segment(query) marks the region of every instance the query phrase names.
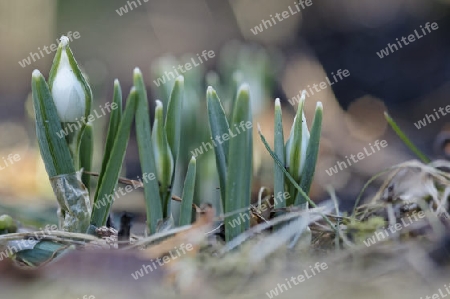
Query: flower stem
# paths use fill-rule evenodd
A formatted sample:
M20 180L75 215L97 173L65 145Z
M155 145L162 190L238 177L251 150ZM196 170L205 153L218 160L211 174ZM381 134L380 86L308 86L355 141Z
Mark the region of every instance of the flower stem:
M67 135L65 137L67 143L69 147L69 150L73 160L74 166L76 170L79 170L80 168L79 150L81 141L82 133L85 127L85 125L84 125L77 130L69 130L72 128L69 126L76 126L76 123L68 122L62 122L62 127L69 131Z

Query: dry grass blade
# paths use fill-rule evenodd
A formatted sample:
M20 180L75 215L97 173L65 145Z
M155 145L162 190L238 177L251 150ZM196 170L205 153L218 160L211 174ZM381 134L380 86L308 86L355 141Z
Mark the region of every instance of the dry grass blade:
M328 213L333 208L329 205L325 205L319 207L300 211L296 212L292 212L285 214L279 216L264 223L255 226L246 231L235 238L226 244L222 249L220 253L222 255L234 249L250 238L256 234L261 232L277 224L285 222L289 220L304 216L306 213L310 215L311 219L312 219L311 215L319 214L323 216L324 213Z
M149 245L150 244L166 238L189 229L193 226L191 225L188 225L176 228L166 231L159 233L152 234L150 237L141 238L141 239L133 244L124 248L124 250L140 247Z
M448 202L447 198L450 193L450 174L437 168L450 168L450 163L446 161L438 160L428 164L424 164L416 160L411 160L394 166L390 168L390 173L381 186L378 191L368 204L362 205L355 209L354 216L361 220L367 219L371 215L384 208L388 202L394 202L393 208L397 210L404 206L413 204L417 206L421 200L426 201L426 205L422 208L427 208L436 215L441 214L446 217L448 216L447 207L448 209Z
M88 234L76 233L67 232L61 231L53 231L52 230L51 235L47 235L44 237L50 239L56 237L62 238L59 240L63 240L68 242L73 241L70 239L77 239L87 241L96 241L100 239L96 237ZM35 237L35 232L24 232L22 233L13 233L2 235L0 235L0 242L6 241L19 240L25 238L30 238Z

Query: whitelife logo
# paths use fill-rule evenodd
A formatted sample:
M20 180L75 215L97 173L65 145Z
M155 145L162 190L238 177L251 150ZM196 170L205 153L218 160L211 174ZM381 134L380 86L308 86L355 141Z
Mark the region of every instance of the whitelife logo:
M134 273L131 273L131 276L136 280L137 280L142 277L146 274L149 274L149 269L151 273L152 272L158 268L158 264L160 268L161 267L182 256L182 254L185 254L190 251L193 250L193 245L190 243L186 244L186 246L183 242L179 247L175 247L173 250L169 251L168 255L163 256L162 258L158 258L152 261L151 264L146 265L144 264L143 263L142 268ZM174 256L174 252L175 250L176 254ZM182 253L178 250L181 249Z
M271 205L270 200L270 198L266 198L265 201L267 203L262 203L260 207L260 212L265 212L268 208L271 209L278 203L277 199L281 202L285 201L285 200L290 198L290 194L287 192L282 193L280 190L275 198L273 194L271 197L273 198L273 205ZM245 223L245 222L250 220L250 218L248 211L244 212L239 213L239 216L235 218L228 222L232 228L234 228L241 225L241 223ZM252 213L251 217L256 217Z
M444 293L440 287L438 290L439 293L435 293L430 296L428 295L424 297L421 296L420 299L438 299L448 297L449 294L450 296L450 283L449 285L445 284L444 286L446 293Z
M416 41L416 36L418 41L418 39L420 39L426 35L427 35L427 30L429 34L430 32L431 34L431 28L432 30L436 30L439 28L437 23L435 22L432 23L428 22L425 25L425 29L421 24L420 27L423 34L424 35L420 35L420 33L416 30L414 30L414 34L410 34L407 38L403 36L402 35L401 42L402 40L404 46L408 45L413 42ZM380 60L381 59L389 55L394 52L399 50L399 49L395 43L393 44L388 43L388 46L380 51L375 53L379 56ZM396 38L397 43L400 48L403 48L402 44L398 38ZM408 41L405 40L408 39ZM390 54L389 52L390 49Z
M407 217L408 221L405 220L405 218L401 218L401 223L395 223L394 225L390 225L386 228L384 230L376 231L372 237L369 237L365 240L362 242L368 247L369 247L375 244L380 241L382 241L388 238L390 234L394 234L399 231L403 229L425 217L425 213L423 211L419 211L419 212L414 211L413 214ZM411 216L414 218L414 222L411 218Z
M335 72L331 72L331 76L333 77L333 81L331 82L329 76L325 77L325 81L323 81L318 84L313 84L312 87L308 84L308 90L306 89L300 91L297 95L290 99L288 99L288 102L293 106L300 101L302 93L303 92L305 92L306 97L310 98L309 97L329 87L349 76L350 76L350 71L346 69L342 70L340 69L336 71L336 74L333 73ZM338 77L339 79L336 78Z
M202 146L199 147L190 152L196 159L198 156L203 154L203 147L205 150L205 154L209 149L213 149L213 144L215 148L217 145L214 140L216 140L219 144L221 144L233 137L235 137L242 132L244 132L248 129L252 128L252 123L248 120L245 124L242 120L239 125L241 129L240 131L236 123L234 126L237 133L238 134L233 134L231 127L229 130L229 134L227 133L223 133L222 136L218 135L215 136L213 141L213 139L211 136L212 145L211 142L202 142Z
M263 32L264 30L269 28L268 26L272 27L272 26L277 24L277 22L275 18L280 22L290 17L291 16L301 12L301 10L312 5L312 0L299 0L298 2L294 2L295 8L294 10L291 6L288 6L289 11L284 11L281 13L276 13L274 18L272 14L269 16L271 20L261 20L261 23L253 28L250 29L253 34L256 35Z
M363 148L364 152L359 152L359 153L355 155L351 154L349 159L347 155L345 156L347 163L344 161L336 161L338 162L334 165L336 166L331 167L327 170L325 170L328 175L331 176L338 173L340 168L340 170L342 170L348 166L352 165L351 161L355 162L356 163L364 159L369 156L370 156L379 151L383 148L387 147L388 144L386 140L381 140L383 141L376 140L373 146L370 142L369 145L371 151L368 151L366 147ZM376 147L377 151L373 148Z
M138 8L138 5L139 3L139 6L143 5L141 2L141 0L136 0L136 1L131 1L127 1L127 5L125 5L116 10L117 14L120 16L121 16L131 11L135 8ZM142 0L145 4L146 3L150 0ZM129 6L130 10L128 10L128 8ZM135 2L137 1L138 3L138 4ZM131 6L134 5L134 7ZM126 6L128 5L128 7Z
M67 122L67 124L60 132L56 132L57 136L60 138L62 138L68 135L68 134L78 130L84 125L88 122L91 123L95 120L100 118L111 112L111 110L114 110L118 108L118 104L113 102L113 103L106 102L104 106L100 106L101 114L97 113L97 109L94 109L92 114L88 115L88 117L82 116L80 120L77 118L75 118L75 122ZM108 113L106 113L104 109L106 109Z
M436 110L437 109L433 109L435 116L432 114L425 114L425 117L414 124L415 125L417 129L421 129L423 127L427 126L427 120L429 125L433 120L433 122L440 118L440 116ZM443 116L447 115L447 113L450 113L450 105L447 105L445 108L445 113L443 107L440 107L438 110L441 114Z
M19 240L15 241L10 241L9 244L5 250L0 252L0 261L7 258L12 255L20 251L34 247L40 240L48 236L51 236L53 231L57 231L58 226L54 225L46 225L44 229L40 228L40 230L33 232L34 237L29 237L28 240L24 239Z
M179 70L181 74L183 74L190 70L194 67L200 66L202 64L206 61L208 61L208 57L210 58L214 58L216 53L212 50L208 50L210 51L203 50L202 54L197 53L197 60L193 57L191 58L192 64L188 62L183 65L179 64L178 66L173 66L173 71L174 69L175 74L171 71L165 71L163 76L160 77L155 80L153 80L154 84L158 87L162 84L164 84L176 78L181 75L177 72L177 68Z
M325 270L328 269L328 265L324 262L320 263L316 262L314 266L309 266L310 270L306 269L303 271L304 275L301 274L296 277L292 276L291 275L291 279L285 278L287 285L283 283L278 283L276 288L272 289L268 292L266 292L266 294L269 298L273 298L277 296L285 291L287 291L292 288L291 281L295 286L305 281L312 278L316 275ZM309 275L309 271L311 274L313 275ZM280 292L277 291L279 290Z
M21 61L18 62L21 67L24 68L29 65L31 64L31 60L33 60L33 63L42 58L45 56L43 52L43 49L44 50L46 54L51 54L51 53L56 51L60 42L60 40L56 39L57 43L56 44L52 44L48 47L43 45L42 51L40 47L38 47L38 52L40 53L36 53L30 52L29 56ZM71 31L64 35L67 36L70 40L71 43L72 41L72 37L75 39L79 39L81 34L77 31L73 32ZM50 51L47 50L50 49Z
M20 161L21 158L19 154L14 154L14 156L11 152L5 160L5 157L2 157L3 163L0 163L0 170L2 170L12 165L16 162Z

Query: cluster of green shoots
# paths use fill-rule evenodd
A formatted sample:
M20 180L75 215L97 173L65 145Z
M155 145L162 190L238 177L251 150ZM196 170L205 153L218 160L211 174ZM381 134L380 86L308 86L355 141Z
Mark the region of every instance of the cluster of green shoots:
M184 113L190 113L186 100L191 94L185 92L184 77L178 77L164 102L157 101L151 126L148 100L142 72L136 68L133 74L133 86L128 95L123 109L121 88L118 79L114 83L114 91L112 103L117 109L111 110L101 166L95 191L91 184L93 148L93 123L86 121L76 132L72 132L64 138L59 138L56 133L61 131L64 127L81 119L89 119L92 104L92 92L69 47L67 38L62 37L47 81L37 69L32 74L32 89L36 120L36 131L41 154L52 186L60 207L60 228L70 232L90 233L96 228L106 225L113 201L104 199L111 198L117 186L123 163L133 121L135 125L142 177L151 174L155 179L142 181L147 219L147 229L150 234L175 226L171 202L174 195L174 183L177 178L177 165L186 154L184 146L180 146L184 132ZM274 194L289 192L288 200L278 201L274 208L315 206L308 196L314 174L318 153L322 121L322 104L318 103L310 131L307 125L303 109L304 95L299 103L288 141L284 141L281 106L278 98L275 102L275 127L274 150L270 148L261 132L260 137L274 159ZM243 130L224 141L215 145L214 150L216 173L220 188L221 208L226 217L224 221L226 240L231 240L250 227L249 221L233 227L229 224L234 212L245 210L248 214L251 202L253 166L253 130ZM231 107L227 114L214 88L210 86L206 89L207 112L209 127L208 137L223 136L241 124L253 124L253 110L249 83L236 84ZM177 226L191 225L196 185L197 163L203 162L191 156L185 173L181 196L181 205ZM210 74L207 83L215 82Z

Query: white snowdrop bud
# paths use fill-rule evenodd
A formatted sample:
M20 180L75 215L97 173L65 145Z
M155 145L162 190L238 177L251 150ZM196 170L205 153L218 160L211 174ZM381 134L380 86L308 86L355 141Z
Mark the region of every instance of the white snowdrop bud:
M89 113L91 98L92 97L90 88L80 70L69 47L69 38L62 36L53 64L52 69L50 73L49 84L54 102L61 122L75 122L79 120L84 116L87 117Z

